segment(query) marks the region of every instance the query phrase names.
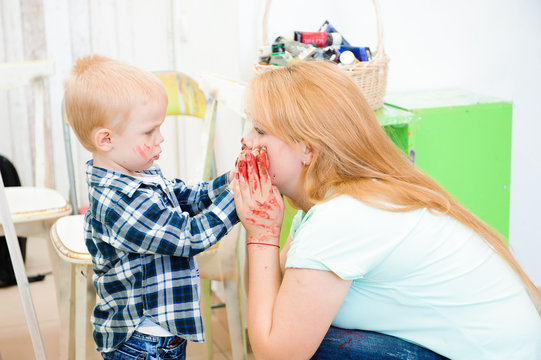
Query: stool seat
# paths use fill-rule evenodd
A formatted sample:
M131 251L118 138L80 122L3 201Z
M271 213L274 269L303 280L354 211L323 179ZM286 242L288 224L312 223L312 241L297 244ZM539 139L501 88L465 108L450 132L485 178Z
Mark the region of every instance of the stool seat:
M63 217L57 220L51 231L51 237L54 247L58 254L63 260L74 263L92 264L92 260L85 243L84 226L84 215L73 215Z
M23 222L41 220L60 217L71 213L71 207L64 197L54 189L37 187L6 187L6 195L12 216L13 222Z
M85 244L84 225L84 215L70 215L58 219L51 228L50 233L51 244L63 264L59 272L59 281L57 286L59 307L61 314L62 332L61 336L67 341L67 359L88 360L98 358L92 335L92 327L90 319L92 310L96 303L96 293L92 283L92 261Z
M38 187L7 187L5 190L7 200L14 225L18 236L39 236L44 234L48 234L51 224L58 218L71 214L71 206L63 196L53 189ZM4 235L3 227L0 219L0 235Z

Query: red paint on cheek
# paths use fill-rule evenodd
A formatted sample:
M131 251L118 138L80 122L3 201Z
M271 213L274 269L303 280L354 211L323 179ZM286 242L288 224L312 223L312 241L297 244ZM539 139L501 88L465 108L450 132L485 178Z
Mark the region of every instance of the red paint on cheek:
M143 148L145 152L147 152L151 150L151 147L146 144L145 143Z
M136 146L136 147L132 149L133 152L137 154L142 158L146 160L147 158L147 156L145 152L140 146Z

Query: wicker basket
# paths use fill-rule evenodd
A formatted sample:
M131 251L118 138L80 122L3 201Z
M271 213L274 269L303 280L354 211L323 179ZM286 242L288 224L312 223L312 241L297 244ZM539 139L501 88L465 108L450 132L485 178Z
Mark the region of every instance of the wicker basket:
M360 89L372 109L376 110L382 107L387 85L387 77L389 57L385 53L383 45L383 29L380 6L378 0L373 0L377 20L378 40L376 54L370 61L365 61L350 65L340 65L340 68L344 70L351 75L353 79ZM267 0L262 25L263 45L269 45L267 30L267 24L268 16L271 0ZM254 70L256 74L262 72L279 68L279 66L270 65L254 64Z

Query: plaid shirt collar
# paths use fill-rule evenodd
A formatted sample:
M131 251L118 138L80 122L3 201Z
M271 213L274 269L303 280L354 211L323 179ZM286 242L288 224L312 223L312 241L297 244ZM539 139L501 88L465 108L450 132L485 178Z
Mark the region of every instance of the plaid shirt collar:
M127 196L132 197L135 192L143 183L141 179L130 176L118 171L97 167L93 165L93 160L89 160L87 163L87 181L90 187L105 187L113 189L127 195ZM163 176L161 170L157 164L153 164L151 168L141 171L140 174L156 175Z

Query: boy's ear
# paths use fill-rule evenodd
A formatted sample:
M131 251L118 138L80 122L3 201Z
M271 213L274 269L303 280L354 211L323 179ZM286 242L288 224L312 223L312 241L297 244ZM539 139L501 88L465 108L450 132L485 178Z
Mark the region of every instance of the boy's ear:
M112 149L111 132L109 129L105 128L97 128L99 129L95 130L93 138L96 148L102 151L106 152Z

